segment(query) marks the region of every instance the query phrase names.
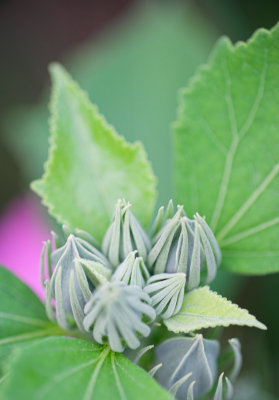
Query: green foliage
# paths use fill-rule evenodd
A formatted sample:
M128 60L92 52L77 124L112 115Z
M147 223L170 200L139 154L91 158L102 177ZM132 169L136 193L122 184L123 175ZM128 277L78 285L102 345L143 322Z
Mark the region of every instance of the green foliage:
M210 327L236 325L244 325L252 327L256 327L262 329L266 329L265 325L257 321L255 317L249 314L247 310L239 308L239 307L216 293L209 290L208 286L204 286L204 287L193 290L185 295L181 309L177 314L164 321L168 329L176 333L181 332L187 333Z
M22 282L9 271L0 266L0 366L10 352L13 346L23 342L49 335L60 330L49 322L45 314L45 310L43 305L33 292Z
M143 370L130 362L127 358L111 351L108 347L98 345L77 339L61 337L44 339L24 349L18 351L11 363L9 375L3 383L3 393L6 400L13 400L19 398L23 400L42 400L47 399L74 400L78 399L87 400L95 399L112 400L153 400L157 398L161 400L171 400L171 396Z
M71 79L61 66L54 64L51 68L51 75L53 83L53 89L51 105L51 147L48 161L45 167L45 173L42 179L33 183L32 187L43 199L44 204L48 206L50 213L56 217L59 222L68 224L73 228L83 229L91 233L100 242L109 224L116 200L120 197L124 197L134 204L133 208L136 216L145 225L149 224L156 198L156 192L155 187L156 181L141 143L130 145L121 137L117 135L113 129L90 103L87 97Z
M279 48L279 25L269 31L262 29L257 31L248 43L239 43L234 46L226 38L219 41L208 65L199 70L187 89L182 92L178 119L175 130L175 142L176 162L175 169L177 200L183 203L191 214L197 211L206 217L209 224L215 232L222 250L224 267L237 272L255 274L274 272L279 270L279 219L278 215L279 195L279 143L278 139L279 119L277 108L279 97L277 88L279 84L278 66Z

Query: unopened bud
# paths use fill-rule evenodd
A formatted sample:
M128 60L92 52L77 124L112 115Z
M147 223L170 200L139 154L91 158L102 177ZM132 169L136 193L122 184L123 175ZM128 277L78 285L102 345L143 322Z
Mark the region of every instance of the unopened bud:
M143 261L142 257L136 257L137 250L128 254L124 261L117 267L112 277L112 281L121 281L128 285L136 285L142 288L144 287L150 275L148 270Z
M100 286L93 294L91 298L86 305L84 310L86 315L84 322L84 326L86 330L91 332L95 341L101 344L108 342L113 351L122 352L126 346L132 349L139 347L140 343L138 336L139 334L146 337L150 334L150 328L146 323L142 321L142 316L147 316L150 322L154 320L157 315L151 305L149 296L145 293L137 286L128 286L122 282L115 281Z
M153 269L154 274L183 272L186 276L186 288L190 290L200 285L201 281L201 273L204 277L204 284L211 282L215 276L217 267L221 260L221 253L217 242L211 230L203 218L196 214L192 220L185 216L184 211L182 206L178 206L177 212L172 218L167 220L165 224L158 232L153 241L153 246L148 256L147 263L148 267Z
M102 251L108 258L113 267L117 267L131 252L137 250L138 255L142 257L145 262L148 252L151 246L150 240L138 221L131 211L131 204L127 203L123 200L118 200L115 209L112 223L108 229L105 235L102 246Z
M55 301L56 318L58 323L62 328L67 329L71 328L72 322L76 323L79 329L83 329L84 306L90 297L93 290L96 285L97 275L101 274L105 275L105 271L107 271L107 277L111 274L108 261L97 249L83 239L70 234L65 244L52 253L50 262L54 268L52 274L52 268L49 268L50 275L50 282L46 284L46 306L49 316L52 309L51 302L53 298Z

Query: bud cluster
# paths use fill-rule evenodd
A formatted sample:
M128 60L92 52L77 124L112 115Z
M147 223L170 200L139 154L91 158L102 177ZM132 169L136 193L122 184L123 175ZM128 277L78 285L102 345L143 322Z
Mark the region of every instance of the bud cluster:
M42 278L46 293L46 308L49 318L56 319L59 325L66 330L75 328L92 335L94 340L99 343L108 343L113 350L120 352L127 346L133 349L140 345L139 336L148 336L150 332L149 324L159 315L163 318L168 318L180 311L185 290L190 290L200 285L209 283L214 277L221 258L219 247L216 240L205 219L196 214L192 220L186 216L182 206L178 206L176 213L171 200L166 210L162 206L159 210L153 226L151 239L147 234L131 211L131 205L123 200L118 200L111 223L105 235L100 249L93 238L88 233L78 230L71 232L68 227L63 227L66 238L64 245L60 243L57 236L53 233L56 248L53 252L50 241L44 244L42 255Z

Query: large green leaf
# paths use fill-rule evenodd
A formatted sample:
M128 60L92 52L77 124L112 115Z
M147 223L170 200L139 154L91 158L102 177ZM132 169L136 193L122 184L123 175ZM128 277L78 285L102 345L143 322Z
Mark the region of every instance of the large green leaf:
M53 90L51 106L51 145L49 159L45 167L45 173L42 179L34 182L32 187L43 199L44 204L48 206L50 213L56 217L59 222L66 223L75 228L83 229L93 234L97 240L101 240L110 221L115 204L118 198L123 197L132 203L134 213L145 226L149 224L156 199L156 181L142 145L138 142L132 145L125 142L124 138L117 135L111 126L107 123L94 106L90 104L88 97L75 83L60 65L54 64L51 68L51 75L53 83Z
M47 400L51 399L68 400L112 400L152 400L156 398L162 400L171 400L171 396L152 378L143 370L132 363L122 355L111 351L109 347L101 346L82 340L63 337L59 338L50 338L41 340L33 345L19 351L10 366L10 373L3 384L3 391L5 399L38 400Z
M168 329L176 333L181 332L187 333L210 327L236 325L255 327L262 329L266 329L265 325L261 323L252 315L246 310L240 308L223 297L214 292L210 291L208 286L204 286L204 287L193 290L185 295L181 310L175 315L164 321Z
M4 361L14 345L41 337L49 335L59 331L59 328L48 321L45 312L44 306L33 292L22 282L8 270L0 266L0 365Z
M192 214L196 211L206 216L220 243L223 255L223 266L236 272L261 274L278 271L279 267L279 117L278 109L279 101L279 72L278 68L279 50L279 25L269 31L262 29L257 32L247 44L241 42L233 46L227 38L220 40L207 66L200 69L188 87L182 94L178 120L175 131L176 173L176 189L179 202L184 203L188 213Z

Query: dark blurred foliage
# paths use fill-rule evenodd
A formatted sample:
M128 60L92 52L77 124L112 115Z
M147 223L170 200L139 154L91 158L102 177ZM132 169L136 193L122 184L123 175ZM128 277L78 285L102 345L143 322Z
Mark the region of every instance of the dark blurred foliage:
M47 0L7 0L0 3L0 118L17 105L29 103L35 104L48 82L47 64L52 60L63 59L63 55L89 38L97 41L110 25L127 13L139 1L133 0ZM231 298L247 308L269 327L269 332L259 332L255 330L234 328L227 330L226 336L239 336L243 344L244 356L244 366L253 372L262 387L267 391L279 395L278 385L279 367L279 341L278 298L279 274L263 277L240 278L237 289L232 294ZM275 0L256 1L228 0L190 0L185 2L203 17L220 35L226 34L234 41L247 39L259 26L269 28L279 21L279 2ZM4 131L0 132L0 211L16 195L26 189L27 183L23 176L21 163L5 144L3 137ZM226 277L226 286L236 285L230 275ZM230 291L224 288L224 295Z
M92 36L97 38L99 34L103 30L132 4L134 0L90 0L86 1L70 0L50 0L46 1L28 0L8 0L0 2L0 118L10 109L18 104L36 101L48 80L47 66L50 61L58 59L74 46ZM5 204L23 188L19 166L11 153L4 144L2 138L3 132L0 131L0 183L1 187L0 198L0 210L2 210Z
M48 76L46 65L51 61L61 57L61 54L69 50L74 46L92 36L97 38L99 34L103 30L132 4L134 0L90 0L86 1L68 0L50 0L46 1L28 0L5 0L0 7L0 20L1 34L0 38L1 58L1 66L0 85L1 89L0 102L0 107L8 107L16 103L36 100Z

